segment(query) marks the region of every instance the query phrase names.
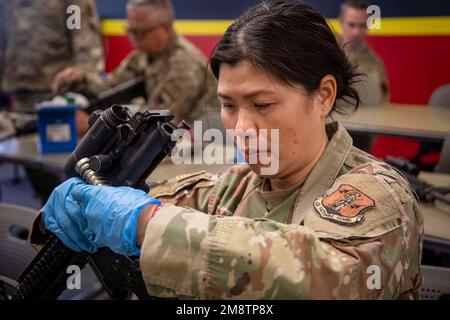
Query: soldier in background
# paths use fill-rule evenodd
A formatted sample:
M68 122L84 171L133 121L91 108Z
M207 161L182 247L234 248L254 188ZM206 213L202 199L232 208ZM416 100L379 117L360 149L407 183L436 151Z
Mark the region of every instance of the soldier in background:
M341 30L341 34L338 40L351 63L358 66L358 72L363 74L362 82L358 84L358 88L363 104L380 104L389 101L389 94L388 81L385 70L384 64L377 54L368 46L365 39L368 31L367 22L368 15L367 10L369 3L365 0L347 0L341 5L339 19Z
M3 49L0 53L3 62L0 66L0 80L2 91L8 92L12 95L14 106L14 111L29 112L35 112L35 104L52 93L51 86L54 76L60 71L70 66L75 66L88 69L95 73L101 73L104 69L104 62L99 20L97 16L94 0L47 0L41 1L19 0L2 1L0 3L0 10L3 14L2 22L4 26L3 31L5 44ZM80 9L80 29L70 30L67 25L68 16L67 10L70 5L77 5Z
M190 121L200 118L207 103L213 106L219 105L215 96L216 82L211 72L207 71L207 65L205 57L192 43L176 33L173 26L174 14L173 6L170 0L129 0L127 6L127 31L131 42L135 48L119 66L104 79L94 72L78 67L69 68L59 73L55 79L54 86L55 90L70 86L77 83L83 83L92 91L97 93L142 75L146 77L146 88L148 99L148 108L169 109L175 116L175 122L182 120Z
M52 94L52 82L55 75L60 71L70 66L75 66L86 69L98 74L104 70L104 62L102 41L100 31L100 24L97 14L94 0L44 0L40 1L22 0L0 0L0 21L1 25L0 36L0 91L9 93L13 101L13 111L24 112L35 112L35 105ZM28 168L27 175L37 195L45 202L53 189L60 181L60 177ZM71 30L66 23L71 15L67 12L70 5L75 5L79 8L80 20L80 28ZM77 110L76 115L77 128L80 135L86 132L88 128L87 120L88 116L82 111Z

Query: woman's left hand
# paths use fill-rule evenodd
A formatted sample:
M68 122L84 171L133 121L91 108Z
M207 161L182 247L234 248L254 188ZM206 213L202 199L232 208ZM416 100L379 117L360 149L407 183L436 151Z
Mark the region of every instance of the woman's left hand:
M103 247L107 247L119 254L130 256L139 256L140 250L136 243L138 218L144 207L153 204L161 204L158 200L151 198L143 191L127 187L94 186L86 184L80 178L71 178L56 188L51 195L42 212L42 218L47 229L53 233L71 249L77 251L85 251L92 253Z

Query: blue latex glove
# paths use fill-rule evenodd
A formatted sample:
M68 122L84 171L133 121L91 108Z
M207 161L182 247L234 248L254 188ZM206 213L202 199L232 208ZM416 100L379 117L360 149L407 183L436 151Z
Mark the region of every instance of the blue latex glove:
M74 251L86 251L92 253L103 247L107 247L119 254L130 256L141 254L136 242L138 217L142 209L149 204L161 204L158 200L151 198L143 191L127 187L94 186L86 184L80 178L72 178L63 183L54 190L43 210L42 217L47 229L52 232Z
M84 219L81 215L81 208L78 203L73 199L72 194L73 188L78 185L83 185L86 183L78 178L73 178L66 181L54 189L47 202L41 212L41 217L45 224L46 228L61 240L66 245L73 250L78 252L83 250L91 253L97 251L96 247L87 240L81 231L76 221L72 221L71 217L67 214L68 210L73 211L73 215L79 214L81 216L77 219Z

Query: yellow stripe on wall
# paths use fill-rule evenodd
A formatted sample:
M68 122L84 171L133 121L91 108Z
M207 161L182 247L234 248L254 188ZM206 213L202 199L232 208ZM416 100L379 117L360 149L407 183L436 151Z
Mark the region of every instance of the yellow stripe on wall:
M233 20L176 20L174 26L177 32L181 34L188 35L215 36L219 36L223 35L226 30ZM102 31L104 35L109 36L122 36L126 35L126 20L117 19L106 19L102 21Z
M409 17L405 18L381 18L381 28L369 30L369 35L376 36L450 36L450 17ZM175 20L175 28L180 34L194 36L221 36L232 22L232 20ZM104 35L109 36L122 36L126 35L125 26L126 28L126 20L118 19L106 19L102 21L102 30ZM338 32L340 31L339 24L337 19L328 19L330 25Z
M223 35L228 27L232 24L233 20L175 20L175 27L176 31L182 34L191 35L216 36L220 36Z
M112 19L106 19L102 20L102 34L106 36L121 36L126 35L126 20Z

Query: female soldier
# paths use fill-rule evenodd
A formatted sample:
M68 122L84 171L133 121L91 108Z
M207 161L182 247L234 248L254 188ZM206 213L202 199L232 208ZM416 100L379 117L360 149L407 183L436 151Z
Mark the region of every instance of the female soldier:
M296 299L417 298L421 281L420 266L423 225L418 206L406 181L390 167L353 147L351 137L339 123L326 121L336 109L336 99L342 99L359 103L358 94L350 87L355 75L324 18L312 8L297 1L271 1L262 3L248 10L229 27L211 58L211 66L219 81L218 95L222 102L222 119L226 128L248 130L279 129L279 171L271 176L262 175L262 163L238 165L219 177L201 173L181 177L152 189L150 197L141 191L125 187L90 186L77 179L70 179L56 189L41 214L46 227L74 250L94 252L102 246L124 255L140 255L141 268L150 295L164 297L242 299ZM244 144L243 151L247 160L252 150Z

